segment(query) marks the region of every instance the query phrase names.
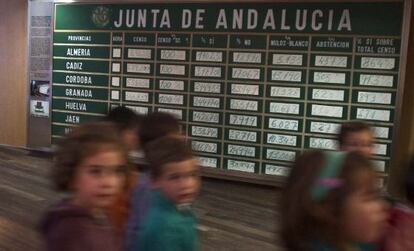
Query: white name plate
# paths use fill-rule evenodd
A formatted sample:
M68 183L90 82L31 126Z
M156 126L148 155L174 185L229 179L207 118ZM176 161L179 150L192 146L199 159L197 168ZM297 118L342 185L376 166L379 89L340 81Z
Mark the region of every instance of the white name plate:
M232 78L237 79L245 79L256 80L260 80L260 74L261 70L260 69L252 68L232 68Z
M216 108L220 108L220 99L218 98L199 97L198 97L194 97L193 102L193 106L198 107Z
M295 136L280 134L268 133L267 136L267 144L274 144L292 146L296 146L297 142L297 136Z
M322 72L314 72L313 81L316 83L326 83L341 84L345 84L346 78L346 74L344 73L340 73Z
M270 92L270 96L273 97L277 97L296 98L300 98L301 93L301 89L297 87L285 87L275 86L271 86Z
M383 104L391 104L391 101L392 97L391 93L387 93L371 92L358 91L358 102L363 103Z
M253 111L257 111L258 109L258 101L244 100L235 99L231 99L230 102L230 109L243 110Z
M312 92L312 99L319 100L323 100L340 101L344 101L345 90L340 90L322 89L313 89Z
M361 68L366 69L377 69L390 70L395 68L395 58L386 58L366 57L362 57L361 60Z
M125 100L128 101L146 102L150 101L149 100L149 95L148 93L140 92L136 92L126 91L125 94Z
M196 54L196 61L205 62L222 62L223 60L223 53L221 52L200 51L199 51L197 51Z
M229 124L234 125L246 126L257 127L258 123L257 124L258 119L256 116L240 115L234 114L230 114L229 120Z
M149 88L150 86L150 80L148 79L137 78L133 78L127 77L126 80L126 87L135 88Z
M221 67L215 67L199 66L195 66L194 71L194 75L197 77L222 77L222 74Z
M253 85L235 84L231 84L231 94L246 95L255 95L255 96L259 95L259 86L257 85Z
M127 72L130 73L138 73L149 74L151 69L151 65L149 64L141 64L131 63L127 63Z
M179 76L185 75L185 66L183 65L175 65L165 64L161 64L160 67L160 74L169 75L181 75Z
M206 137L213 138L217 138L218 136L218 129L216 128L207 127L197 126L192 126L191 128L192 136Z
M198 141L193 140L192 143L192 149L195 151L210 153L217 153L217 148L218 150L217 143L213 143Z
M128 56L128 58L145 59L151 59L151 56L152 54L150 49L135 49L129 48L127 52Z
M274 102L270 102L270 104L269 109L271 113L290 114L298 115L300 112L300 105L298 104L284 103Z
M170 104L183 105L184 103L184 96L182 95L163 94L159 94L158 99L159 103L164 104Z
M378 138L383 138L388 139L390 135L389 134L389 130L390 132L389 128L385 127L374 126L373 128L372 126L373 133L374 131L374 136Z
M250 147L246 146L236 145L229 144L227 147L227 153L230 155L242 156L251 157L255 157L256 151L255 152L255 147Z
M233 52L233 62L238 63L261 63L262 61L261 53L240 52L239 52Z
M266 158L272 160L292 161L294 161L296 156L296 152L292 151L281 150L271 149L267 149L266 152Z
M276 81L298 82L301 82L302 80L302 72L300 71L296 71L278 70L272 70L271 73L271 80Z
M335 150L338 148L338 144L336 140L331 139L315 138L311 137L309 140L309 147L311 148L318 149L331 150Z
M357 113L356 118L359 119L373 120L380 121L389 121L391 116L391 112L388 110L383 110L364 108L357 108Z
M265 167L265 174L273 175L284 176L286 177L289 176L291 169L288 167L274 165L266 164Z
M360 76L359 84L363 86L367 86L386 87L392 87L393 85L394 77L392 76L382 75L362 74Z
M161 50L160 57L163 60L182 60L182 61L186 60L186 51L182 50L163 50L165 49Z
M271 129L278 129L285 130L298 131L299 123L299 121L297 120L284 119L274 118L269 118L269 123L268 127Z
M339 106L334 106L318 105L312 104L311 111L311 115L315 116L332 117L342 118L343 114L343 107Z
M221 85L220 83L202 82L194 82L194 90L195 92L208 93L221 93Z
M218 124L219 122L219 113L207 112L193 111L192 115L193 117L193 121L197 122L214 123Z
M256 142L257 140L257 132L255 132L239 130L230 129L228 133L228 136L230 140L235 140L251 142Z
M326 67L339 67L343 68L347 67L347 57L345 56L321 56L317 55L316 57L315 55L315 66Z
M160 89L171 90L183 91L184 89L184 81L174 80L161 80L160 79L159 84Z
M272 64L275 65L286 65L301 66L303 63L303 56L299 54L273 54L272 59Z
M336 123L332 123L322 122L311 121L310 128L310 132L317 133L336 134L339 132L341 125Z
M254 173L255 171L255 163L251 162L234 160L229 159L228 161L227 159L227 169L232 170L241 171L250 173Z
M202 156L198 157L197 156L198 165L203 167L207 167L216 168L218 167L217 159L216 158L204 157L200 157Z

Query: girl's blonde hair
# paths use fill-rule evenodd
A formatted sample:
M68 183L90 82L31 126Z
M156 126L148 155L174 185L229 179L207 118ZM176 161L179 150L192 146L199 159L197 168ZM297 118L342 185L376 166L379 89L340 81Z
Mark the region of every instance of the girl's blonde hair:
M281 208L282 218L281 216L282 225L281 236L288 250L295 251L304 251L312 250L312 245L316 241L324 241L334 246L339 250L346 250L346 241L341 219L345 202L347 197L363 185L361 181L358 177L362 172L368 172L373 174L367 177L375 178L375 173L372 162L361 154L356 152L348 153L343 157L342 163L337 163L338 172L336 177L340 182L338 186L333 186L322 199L315 199L311 192L325 165L327 158L327 154L321 151L315 150L305 152L296 159L286 185L282 198Z

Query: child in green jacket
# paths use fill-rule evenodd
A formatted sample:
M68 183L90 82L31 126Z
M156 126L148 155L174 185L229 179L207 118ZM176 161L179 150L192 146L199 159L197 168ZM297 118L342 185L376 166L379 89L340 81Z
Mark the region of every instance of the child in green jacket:
M153 188L150 193L148 214L143 221L143 228L139 235L135 245L136 250L143 251L192 251L197 250L196 217L192 210L191 205L197 194L200 184L200 179L198 173L198 167L192 154L191 147L186 143L184 139L166 136L150 143L146 146L147 160L150 166L151 181Z

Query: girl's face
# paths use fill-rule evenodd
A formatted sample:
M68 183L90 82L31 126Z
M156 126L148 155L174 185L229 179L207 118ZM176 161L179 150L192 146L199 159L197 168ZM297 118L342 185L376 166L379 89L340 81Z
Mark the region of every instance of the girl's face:
M82 207L89 209L102 209L107 207L113 202L117 195L121 192L125 182L126 162L122 153L118 150L107 148L91 156L85 158L76 169L72 187L74 194L73 202Z
M379 240L382 236L384 231L386 230L387 224L388 212L386 203L379 196L374 184L375 180L372 173L365 171L358 175L360 180L357 182L358 188L352 193L348 197L345 201L344 208L344 228L348 238L353 241L370 242Z

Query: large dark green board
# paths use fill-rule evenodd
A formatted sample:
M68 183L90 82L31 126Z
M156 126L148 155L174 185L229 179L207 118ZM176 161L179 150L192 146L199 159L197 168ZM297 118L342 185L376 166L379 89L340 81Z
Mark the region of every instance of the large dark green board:
M288 175L290 162L304 149L313 148L332 150L337 146L335 135L341 121L352 119L365 120L372 124L376 136L375 159L380 172L387 173L390 160L400 72L400 61L404 39L402 35L404 1L384 2L263 3L253 2L249 3L168 3L146 4L55 4L54 43L52 137L59 138L74 124L103 116L112 106L125 105L139 112L163 111L173 113L183 122L187 136L191 137L194 151L198 154L201 164L208 167L242 171L257 174Z

